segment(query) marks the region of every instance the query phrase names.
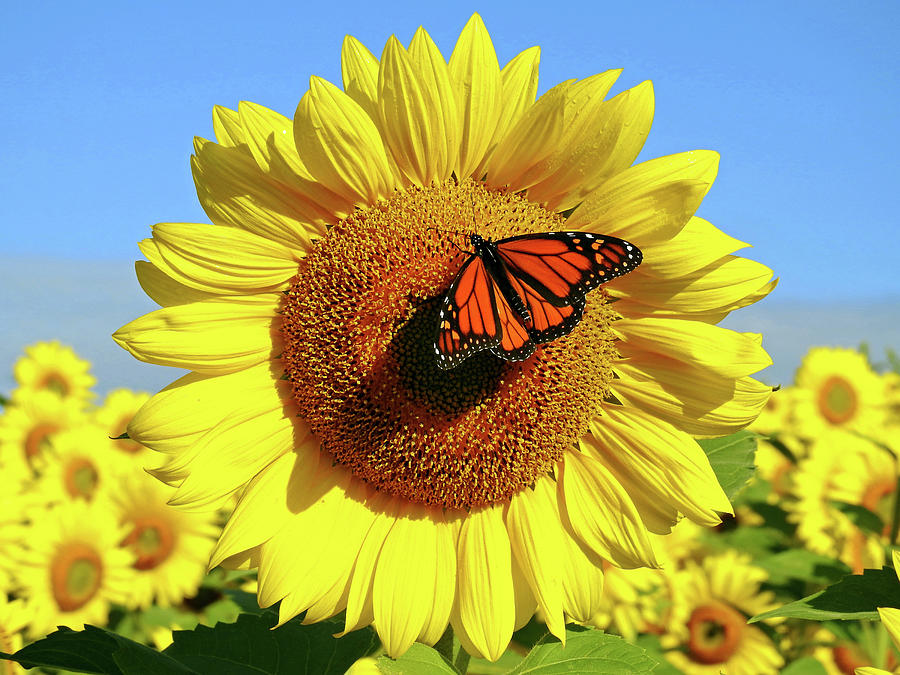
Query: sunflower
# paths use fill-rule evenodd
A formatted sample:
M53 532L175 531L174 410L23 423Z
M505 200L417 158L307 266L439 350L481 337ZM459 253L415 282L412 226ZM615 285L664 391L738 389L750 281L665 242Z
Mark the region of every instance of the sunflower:
M90 374L90 362L78 357L71 347L65 346L55 341L41 342L25 347L25 355L19 358L14 367L14 377L22 390L46 390L51 391L64 398L69 398L83 402L89 402L94 395L91 389L96 383L96 379Z
M54 434L62 430L80 425L85 420L81 402L72 398L65 399L48 390L20 390L14 392L12 405L6 407L0 418L0 464L5 476L29 477L46 466Z
M808 457L799 463L793 481L795 501L787 503L789 519L797 524L797 534L806 547L817 553L838 557L858 573L867 568L879 568L883 563L883 543L878 535L868 534L856 526L848 515L840 507L840 503L863 507L881 517L887 534L890 527L891 510L898 480L897 462L889 452L867 439L845 431L831 431L821 437L811 446Z
M76 501L50 508L33 518L26 547L17 555L17 572L21 593L30 611L29 635L34 639L48 633L60 624L75 629L82 629L84 624L106 625L110 602L123 602L127 597L134 572L131 567L134 558L130 551L118 548L124 533L113 516L109 505L97 500L93 502Z
M102 405L93 412L92 421L104 428L112 446L119 451L127 455L131 455L139 463L147 459L150 454L145 447L130 438L118 438L126 432L127 426L136 412L151 396L145 392L137 392L122 388L109 391Z
M23 481L15 482L12 476L4 475L5 485L0 497L0 598L15 589L16 565L14 559L14 552L19 550L24 544L29 536L27 523L29 515L39 503L34 494L26 489L27 483Z
M731 550L719 555L706 557L701 564L690 562L671 578L672 602L668 633L661 639L668 660L686 675L777 675L784 660L769 637L759 627L746 624L747 617L777 607L772 592L760 592L760 586L768 577L763 570L750 564L750 558Z
M601 602L601 610L593 617L591 624L605 630L613 626L616 632L629 641L634 641L640 632L658 632L663 620L668 601L667 585L664 575L660 570L647 568L623 569L607 565L604 569L604 587Z
M499 659L514 632L539 608L553 634L563 639L566 619L587 622L600 610L601 560L626 568L657 565L648 532L667 532L681 515L710 526L731 508L694 436L722 436L750 424L765 404L771 389L749 375L771 363L758 338L716 326L729 312L764 297L774 286L769 268L730 254L744 245L694 214L716 175L718 156L707 150L687 152L631 166L649 132L654 97L649 81L606 99L620 70L564 82L535 100L539 50L527 49L501 69L481 18L472 16L447 62L425 30L418 29L408 48L391 36L379 58L350 36L342 47L343 90L315 76L291 120L252 102L213 111L217 142L197 139L192 165L199 198L213 224L158 224L140 247L148 261L136 264L140 285L162 308L122 327L113 338L141 360L193 371L150 399L129 424L129 436L167 456L154 474L177 488L171 504L213 508L240 490L240 500L212 556L212 565L259 568L259 601L264 607L279 601L281 622L303 612L310 623L346 610L346 631L374 623L389 655L399 655L416 640L433 645L449 622L469 653ZM582 230L621 237L641 248L645 262L636 271L589 294L582 323L523 362L508 362L482 351L451 370L440 370L432 348L442 298L462 262L453 234L461 230L496 239L531 232Z
M112 491L112 499L119 522L126 529L126 534L120 543L135 554L134 575L126 603L128 607L143 608L154 602L162 606L169 606L195 594L205 574L207 561L216 537L220 532L215 513L205 512L191 513L166 505L174 490L140 471L121 474L119 481Z
M888 408L887 380L875 373L864 355L852 349L819 347L811 349L804 358L795 376L796 394L794 402L795 408L796 433L807 438L814 438L829 429L842 429L877 436L887 420Z
M23 638L22 633L29 620L29 614L22 600L8 600L5 593L0 593L0 651L9 654L13 654L23 647ZM17 662L6 660L0 660L0 675L23 675L26 671Z

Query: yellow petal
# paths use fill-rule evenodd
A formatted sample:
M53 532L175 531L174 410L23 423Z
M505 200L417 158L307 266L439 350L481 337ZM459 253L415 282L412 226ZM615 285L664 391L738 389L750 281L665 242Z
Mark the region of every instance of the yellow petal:
M373 586L374 614L375 623L388 655L397 656L405 652L416 639L427 635L427 642L435 642L446 628L455 591L455 553L453 543L446 530L435 527L434 518L440 518L440 512L429 513L423 508L411 508L398 518L386 538L379 558Z
M566 616L575 621L582 623L590 622L600 610L603 600L603 588L604 580L602 568L588 557L576 541L569 533L565 532L563 538L563 546L561 550L562 562L562 572L563 600Z
M186 223L164 223L153 226L153 239L141 242L141 249L149 261L181 284L210 293L221 294L250 293L282 289L296 273L302 253L288 248L283 245L236 228Z
M245 146L231 148L195 138L195 154L190 161L199 200L210 219L216 224L237 227L281 243L290 248L310 249L313 241L324 234L326 222L335 222L349 214L353 207L335 195L327 202L315 203L301 193L297 185L289 187L262 172Z
M561 510L563 521L578 540L598 557L609 560L620 567L630 568L644 566L659 567L646 529L632 501L615 477L603 464L580 452L569 452L560 464L560 479L558 483L558 498L564 506Z
M512 59L500 72L501 101L499 108L499 115L492 138L477 169L472 174L479 179L484 176L489 160L498 144L534 103L537 91L540 48L536 46L522 52Z
M313 77L310 81L310 88L300 101L294 119L294 135L298 150L313 177L328 188L356 206L367 206L390 193L394 187L393 177L379 132L373 121L359 104L335 86L321 78Z
M716 512L732 513L731 506L716 478L705 454L693 438L648 414L632 408L607 406L602 417L595 418L590 425L594 439L587 435L582 442L589 452L619 473L630 476L632 481L644 486L644 493L671 504L699 524L712 526L721 522Z
M643 247L644 259L639 269L647 275L661 278L685 276L748 245L726 234L706 220L695 216L691 218L682 230L670 240L654 243Z
M310 175L304 160L298 155L293 134L293 125L290 119L263 106L250 102L244 101L239 104L238 112L245 134L247 147L260 168L281 183L287 185L294 185L302 178L310 179Z
M740 333L701 322L680 319L662 318L640 318L636 319L625 319L615 322L614 329L627 342L645 351L696 364L723 376L736 378L751 374L772 364L771 358L757 342Z
M177 282L154 265L146 261L135 261L136 276L141 287L150 298L159 305L164 307L200 301L210 299L214 294L198 290Z
M564 132L565 110L568 91L573 79L559 84L548 91L530 107L499 142L494 150L486 167L486 183L493 187L505 187L517 191L528 188L543 178L548 170L548 161L556 150Z
M773 274L771 269L760 263L736 256L725 257L697 270L676 278L658 278L642 272L640 268L620 279L608 289L614 297L653 307L674 315L688 315L692 313L732 307L749 296L754 296L764 287L768 286Z
M282 351L275 334L277 312L282 298L281 294L259 294L261 295L219 298L156 310L125 325L113 334L113 339L140 361L177 367L213 375L233 372L267 361Z
M264 543L286 524L292 513L285 504L288 491L309 491L313 489L312 481L316 475L318 453L290 453L275 460L256 475L243 492L211 555L209 567L213 568L226 559Z
M377 58L357 39L348 35L343 41L341 53L342 79L345 92L361 107L372 120L377 120L377 87L379 63Z
M608 101L602 101L602 96L594 96L583 104L581 113L570 125L567 121L567 133L562 146L555 159L557 166L552 174L529 190L529 199L547 203L547 207L554 210L568 210L583 201L588 194L614 175L629 167L641 150L648 134L653 116L653 91L651 83L647 81L622 93ZM600 78L596 86L605 93L607 82ZM620 71L600 75L611 81Z
M481 162L493 137L501 111L501 84L499 64L489 35L480 17L476 12L468 21L461 34L449 61L449 69L456 94L461 132L458 157L454 169L457 176L462 177L470 176Z
M900 648L900 609L894 608L877 608L882 623L887 630L895 647Z
M457 107L447 65L437 48L424 31L419 28L413 39L408 53L393 35L386 44L380 63L378 85L379 126L382 130L393 157L404 174L414 183L422 186L446 179L451 173L457 157L459 142L459 128Z
M193 446L197 439L222 420L234 413L248 409L262 411L278 410L291 395L286 382L280 379L281 371L273 372L271 363L263 363L228 375L209 376L192 373L177 380L148 400L134 416L128 426L128 433L131 438L158 451L170 453L185 450Z
M514 590L511 575L511 547L500 507L484 507L472 511L464 521L459 535L457 600L460 622L455 628L463 633L474 650L474 654L496 662L505 651L513 633L515 618Z
M238 112L219 105L213 106L213 127L216 138L220 145L228 147L234 147L247 142L246 136Z
M660 417L677 428L696 436L719 436L731 434L747 426L757 417L765 406L771 393L771 387L749 377L737 378L726 377L701 366L639 349L620 342L620 352L626 359L614 365L618 377L612 384L612 391L617 398Z
M556 502L556 495L549 478L543 478L536 481L533 489L522 489L511 498L507 516L507 525L513 552L539 606L543 612L548 629L564 643L565 637L565 619L563 614L562 565L563 530Z
M614 176L588 195L567 220L567 227L576 230L584 230L619 236L641 247L672 239L684 227L698 207L713 181L717 172L718 154L710 151L698 150L655 159L631 167Z

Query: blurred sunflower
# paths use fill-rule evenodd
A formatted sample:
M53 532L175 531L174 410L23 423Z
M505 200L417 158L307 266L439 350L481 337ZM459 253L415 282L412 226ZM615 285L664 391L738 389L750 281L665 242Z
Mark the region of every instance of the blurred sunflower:
M118 438L126 432L127 426L137 411L151 396L145 392L136 392L126 389L116 389L108 393L103 403L93 414L93 421L104 428L112 446L125 454L132 455L139 465L151 455L146 447L129 438Z
M795 407L796 433L807 438L814 438L830 429L842 429L867 434L877 434L886 422L888 406L886 381L872 369L865 355L851 349L819 347L811 349L804 358L795 376L796 394L794 401Z
M22 600L8 600L5 593L0 593L0 651L11 655L23 647L23 631L29 620L29 613ZM14 661L0 660L0 675L24 675L25 669Z
M647 632L655 633L661 630L669 603L667 583L661 570L644 568L622 569L609 565L604 565L604 587L600 605L601 609L592 619L591 624L607 631L612 627L627 640L633 642L639 633Z
M686 675L777 675L784 660L771 640L759 627L745 623L748 617L777 606L772 592L760 592L760 586L768 577L763 570L750 564L750 558L731 550L721 555L707 556L701 564L691 562L671 577L672 603L667 633L661 639L667 659Z
M26 482L21 480L17 481L12 475L4 475L5 485L0 497L0 597L4 597L15 588L16 565L14 555L24 544L28 537L28 528L27 523L29 516L34 510L37 500L31 492L26 490Z
M25 347L25 355L19 358L14 367L14 376L20 388L24 390L49 390L64 398L69 398L83 402L89 402L94 395L91 389L97 381L90 373L90 362L78 357L72 348L61 344L57 341L35 343Z
M77 501L51 508L33 517L25 548L17 554L17 576L21 587L20 591L29 609L29 636L36 638L53 631L59 624L80 630L84 624L106 625L110 602L124 602L129 593L134 573L131 567L134 558L131 552L117 547L124 534L114 517L110 505L98 501L92 503Z
M693 435L719 436L748 425L764 406L771 389L749 376L771 362L757 338L715 326L729 311L758 301L774 287L769 268L730 254L744 245L693 214L716 176L718 156L702 149L633 165L652 123L653 95L649 81L606 100L619 71L563 82L535 101L539 51L529 48L500 70L488 32L477 14L467 23L448 63L422 28L406 48L392 36L379 59L349 36L342 50L344 91L315 76L292 121L255 103L213 112L217 143L198 139L192 163L199 199L214 224L160 224L140 247L148 261L137 263L138 281L163 308L122 327L113 337L140 360L194 371L149 400L129 426L130 437L168 455L155 475L177 487L172 504L215 507L241 489L240 500L213 555L212 564L259 567L259 601L264 607L279 601L282 622L305 610L308 623L345 611L347 631L374 622L389 655L399 655L417 640L433 645L450 621L467 652L493 659L503 654L513 631L540 608L552 633L563 639L565 620L589 621L599 610L603 558L622 568L656 565L648 531L667 532L680 515L711 526L732 509ZM542 346L525 362L505 362L484 351L450 371L439 370L432 348L441 297L459 268L458 246L444 231L461 229L496 238L531 232L578 230L614 235L635 243L645 254L641 268L589 295L584 318L571 334Z
M892 515L891 511L898 480L897 462L889 452L869 440L848 432L832 430L812 444L807 458L799 463L793 482L796 501L788 502L789 519L797 524L797 534L806 547L815 552L840 558L857 573L866 568L880 568L884 561L883 542L878 533L871 534L859 528L840 505L862 506L881 518L887 535Z
M14 392L12 405L6 407L0 418L0 464L5 476L30 476L43 469L47 461L54 434L62 430L82 424L84 420L81 401L69 398L65 399L48 390L19 390Z
M215 513L205 512L193 513L174 508L166 503L174 490L140 471L132 471L121 475L111 494L117 516L126 533L120 544L135 554L134 568L136 572L132 579L126 606L136 608L144 608L154 602L161 606L169 606L195 594L204 577L209 556L216 537L220 532Z

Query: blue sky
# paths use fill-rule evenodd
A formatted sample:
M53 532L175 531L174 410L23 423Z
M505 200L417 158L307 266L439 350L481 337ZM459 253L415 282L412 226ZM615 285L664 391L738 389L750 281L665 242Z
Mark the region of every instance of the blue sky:
M378 54L390 33L407 42L417 26L424 24L446 56L473 10L482 13L502 63L534 43L542 46L541 92L561 80L623 66L618 89L653 79L657 114L642 159L695 148L712 148L723 154L719 178L698 213L754 247L747 254L771 266L783 280L774 295L759 307L857 302L885 308L900 300L900 276L896 272L900 242L896 202L900 137L899 80L900 3L774 2L495 3L469 4L256 2L63 3L1 3L0 14L0 96L3 106L0 219L0 279L7 297L0 319L18 350L25 342L70 334L84 317L70 314L83 269L106 265L106 283L134 290L133 315L145 310L129 263L138 256L136 244L156 221L206 222L194 191L188 163L193 135L211 137L211 108L215 103L235 107L240 99L252 100L291 116L313 73L340 83L339 53L343 35L353 34ZM35 335L17 308L47 319L46 333L57 327L57 335ZM77 276L60 278L54 295L38 290L50 268ZM121 323L96 304L103 341ZM12 269L26 275L10 299ZM878 316L892 328L900 319ZM834 342L826 330L818 339Z

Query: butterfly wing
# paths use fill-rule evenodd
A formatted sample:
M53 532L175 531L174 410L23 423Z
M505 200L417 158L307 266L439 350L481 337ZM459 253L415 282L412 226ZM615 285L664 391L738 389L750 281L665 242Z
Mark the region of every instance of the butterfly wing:
M573 306L576 300L603 283L631 271L640 264L643 256L637 247L627 241L611 236L580 232L549 232L512 237L496 242L497 252L508 274L528 286L542 301L558 307ZM532 293L526 289L527 294L522 297L527 302Z
M586 305L585 294L573 293L572 304L559 307L545 300L535 288L526 282L507 272L507 276L514 291L522 298L529 313L529 319L525 323L526 328L532 340L536 343L547 343L571 332L581 319Z
M503 295L480 257L472 255L463 265L444 298L439 317L439 323L435 346L439 368L450 369L478 351L488 349L508 360L523 360L534 352L535 346L528 332Z

